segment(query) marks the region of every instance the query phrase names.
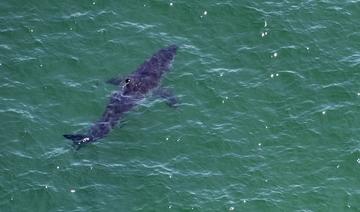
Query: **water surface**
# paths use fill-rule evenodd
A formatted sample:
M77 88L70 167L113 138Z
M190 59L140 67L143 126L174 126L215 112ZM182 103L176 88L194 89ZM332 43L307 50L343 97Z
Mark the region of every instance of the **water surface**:
M16 0L0 2L0 117L2 124L0 131L0 211L356 211L360 210L360 146L359 142L360 64L359 41L360 2L356 1L196 1L63 1L51 2L39 0L23 1ZM172 69L162 83L175 91L181 102L179 109L168 108L163 101L150 98L126 116L125 120L106 138L79 151L74 150L61 134L87 129L102 113L114 87L105 83L108 78L129 73L159 49L170 44L176 44L180 47Z

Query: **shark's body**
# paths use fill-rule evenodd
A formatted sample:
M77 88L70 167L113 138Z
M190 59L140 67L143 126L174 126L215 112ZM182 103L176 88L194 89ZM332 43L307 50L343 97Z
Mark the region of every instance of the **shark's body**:
M104 137L116 126L119 121L124 115L124 113L132 109L150 92L154 90L160 96L166 99L168 104L172 106L176 104L176 99L170 94L169 90L160 87L160 83L163 76L170 68L172 62L176 54L177 48L176 44L162 49L157 52L149 59L143 63L140 67L127 77L123 78L115 78L108 81L110 83L119 86L119 89L113 93L107 106L106 109L100 119L92 125L87 134L66 134L64 137L73 141L79 148L81 144L83 144L95 141Z

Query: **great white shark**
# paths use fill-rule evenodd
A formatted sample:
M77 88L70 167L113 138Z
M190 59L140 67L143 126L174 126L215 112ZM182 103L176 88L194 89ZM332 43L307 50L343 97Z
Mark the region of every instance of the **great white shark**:
M178 48L176 45L171 45L167 47L160 49L141 65L131 74L125 77L118 77L108 80L108 83L118 86L118 90L112 94L105 110L99 120L92 124L92 125L86 134L63 134L64 137L73 141L74 145L76 145L78 150L83 145L98 140L107 136L123 117L125 113L132 109L151 92L158 96L164 98L169 106L176 106L177 102L176 98L169 89L160 86L161 81L165 73L169 71L170 69Z

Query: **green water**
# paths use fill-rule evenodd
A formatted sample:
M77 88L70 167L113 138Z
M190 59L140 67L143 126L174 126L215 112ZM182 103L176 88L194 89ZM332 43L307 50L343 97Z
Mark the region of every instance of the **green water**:
M355 0L290 1L204 1L81 1L6 0L0 2L0 149L0 211L263 211L360 211L360 120L359 116L360 90L360 2ZM150 98L128 114L123 122L104 139L78 151L74 150L61 134L85 130L102 115L110 93L117 88L105 83L107 79L132 72L141 63L159 49L173 43L180 47L170 73L162 83L175 91L181 102L179 109L168 108L163 101Z

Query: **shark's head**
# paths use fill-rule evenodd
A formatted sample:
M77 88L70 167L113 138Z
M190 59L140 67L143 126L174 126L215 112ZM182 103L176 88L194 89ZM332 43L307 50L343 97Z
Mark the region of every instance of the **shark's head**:
M163 74L170 69L171 64L175 56L178 47L175 45L171 45L167 47L162 49L157 52L148 60L144 62L138 70L127 78L123 80L123 95L129 95L137 93L146 93L158 85L161 79Z
M155 74L159 74L160 77L164 72L165 72L169 70L173 60L176 54L178 47L175 45L171 45L167 47L162 49L161 49L155 54L153 56L148 62L148 67L147 71L150 73Z
M163 60L164 61L172 61L174 58L176 54L178 48L177 46L173 44L174 45L167 46L169 47L164 48L159 51L159 58L160 56Z

